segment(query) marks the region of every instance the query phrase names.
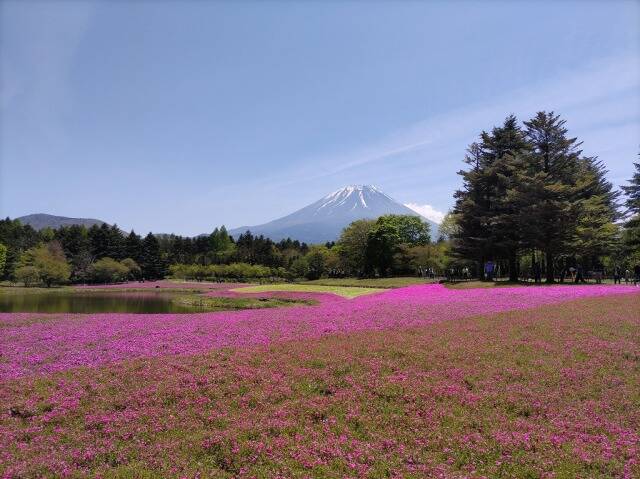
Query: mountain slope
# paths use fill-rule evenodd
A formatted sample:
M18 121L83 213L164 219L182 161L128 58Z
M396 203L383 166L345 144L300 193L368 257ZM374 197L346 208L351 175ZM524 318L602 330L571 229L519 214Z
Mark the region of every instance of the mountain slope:
M32 214L16 218L18 220L23 224L30 225L36 230L40 230L48 227L56 229L62 226L83 225L88 228L95 224L99 226L106 222L97 219L85 218L75 218L51 215L47 214L39 213L37 214Z
M286 216L261 225L241 227L229 231L234 237L248 230L257 235L263 235L277 241L288 237L309 243L320 243L336 240L345 226L358 219L373 219L386 214L397 214L419 216L419 214L393 199L375 187L368 185L352 185L340 189L305 207ZM430 224L433 238L437 235L437 224L422 218Z

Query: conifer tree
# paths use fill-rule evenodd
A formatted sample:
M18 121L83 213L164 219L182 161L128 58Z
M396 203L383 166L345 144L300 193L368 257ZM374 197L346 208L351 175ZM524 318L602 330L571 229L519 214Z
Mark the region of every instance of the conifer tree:
M142 242L141 261L140 265L143 277L146 279L160 279L164 277L165 273L165 266L161 255L160 246L157 238L151 233L149 233Z
M498 257L507 259L509 266L509 280L518 281L518 252L522 242L519 225L523 218L508 192L514 189L518 171L523 167L523 157L530 149L515 116L511 115L505 119L502 126L493 128L491 135L483 134L482 148L486 169L485 174L492 190L494 199L490 207L491 220L489 224L489 238Z
M482 150L479 143L472 143L467 150L464 162L470 166L469 170L462 170L457 173L463 177L463 189L455 191L456 204L454 210L457 220L458 228L453 238L453 250L458 256L476 261L480 266L491 253L491 247L488 235L487 220L488 215L486 186L483 180Z
M577 185L579 192L579 196L576 201L578 205L578 215L574 239L571 246L576 253L581 256L583 261L593 267L600 257L605 255L612 251L618 241L619 233L619 227L614 223L618 216L617 209L617 200L619 193L614 191L612 183L606 179L606 170L601 162L594 158L580 158L580 167Z
M528 151L529 147L515 117L511 115L505 119L502 126L493 128L491 133L482 132L480 143L474 143L469 147L465 161L471 168L467 171L459 172L464 182L464 189L456 192L457 203L454 212L457 216L459 228L454 238L454 250L458 255L468 258L473 258L480 263L480 272L486 259L508 258L510 280L514 281L518 280L517 256L521 241L518 224L520 217L518 210L507 194L512 189L518 170L522 165L522 156Z
M640 163L634 163L635 171L633 176L629 181L630 184L621 187L626 196L626 200L624 205L626 209L626 216L627 220L624 225L625 229L623 238L625 247L631 256L640 256Z
M132 230L129 234L124 241L124 256L127 258L131 258L139 264L142 262L142 241L139 235L138 235Z
M577 138L568 138L565 122L552 112L539 112L532 120L524 122L526 139L530 145L530 152L526 155L523 167L519 170L510 195L523 220L520 223L520 233L522 237L523 245L543 251L545 257L547 282L552 283L555 279L554 263L557 256L566 250L575 233L578 220L579 202L581 191L578 181L581 167L579 145Z

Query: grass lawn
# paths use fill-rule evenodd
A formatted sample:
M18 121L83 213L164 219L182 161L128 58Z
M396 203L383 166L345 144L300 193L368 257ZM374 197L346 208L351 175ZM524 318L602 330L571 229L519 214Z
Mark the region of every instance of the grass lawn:
M543 307L440 322L417 328L368 331L276 343L265 347L223 349L196 355L178 355L122 361L98 368L77 368L55 374L2 381L0 398L6 412L0 415L0 476L9 477L72 477L137 478L167 477L234 478L379 478L470 477L511 478L640 477L639 446L640 412L640 294L585 299Z
M426 284L432 282L423 278L415 277L392 277L388 278L367 278L363 279L351 278L328 278L305 282L301 284L331 286L357 287L372 288L393 288L402 287L419 284Z
M303 283L283 283L279 284L270 284L244 287L233 289L231 291L242 293L256 293L278 291L313 293L332 293L349 299L364 295L370 294L382 291L384 290L380 288L366 287L358 287L331 285L327 285Z
M181 305L200 308L204 311L222 311L233 310L256 309L283 307L304 304L317 304L317 302L310 300L303 300L279 298L247 298L225 297L205 296L198 294L190 294L188 295L179 295L172 298L172 302Z

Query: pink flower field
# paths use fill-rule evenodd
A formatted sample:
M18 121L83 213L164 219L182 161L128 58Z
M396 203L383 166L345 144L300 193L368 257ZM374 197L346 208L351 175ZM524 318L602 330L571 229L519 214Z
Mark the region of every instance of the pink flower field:
M439 285L419 285L348 299L327 294L271 293L319 300L319 305L196 314L0 314L0 476L7 477L423 477L640 477L640 296L638 288L619 286L563 286L452 290ZM201 285L202 291L212 295L237 295L218 285Z

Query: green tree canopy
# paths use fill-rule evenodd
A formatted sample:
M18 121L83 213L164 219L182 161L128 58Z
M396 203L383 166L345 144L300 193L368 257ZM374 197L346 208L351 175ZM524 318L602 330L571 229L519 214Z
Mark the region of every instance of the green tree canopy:
M28 250L24 253L21 259L21 266L29 266L35 268L38 273L39 280L48 287L54 284L61 284L66 282L70 279L71 270L70 266L67 262L62 248L58 242L52 240L52 242L35 247Z
M129 269L126 264L124 264L112 258L104 257L92 264L90 268L90 276L91 280L97 283L109 283L120 282L126 280L129 273Z
M342 266L347 273L357 276L361 276L364 272L366 257L366 251L369 233L375 225L376 221L365 219L354 221L343 230L337 244L338 252Z
M381 216L377 219L376 224L378 226L384 225L393 228L397 234L399 243L412 246L429 244L430 240L430 225L417 216L409 215L399 215L391 214Z
M23 283L25 287L28 287L39 282L40 276L38 268L32 266L26 265L24 266L20 266L15 269L14 275L14 279L19 282Z
M329 254L327 247L323 245L312 245L309 249L309 251L305 258L307 266L307 270L306 277L311 280L313 280L321 278L325 271Z
M400 235L397 228L388 222L376 223L373 229L369 232L366 251L366 273L371 276L377 272L380 276L386 276L391 272L394 256L400 244Z

